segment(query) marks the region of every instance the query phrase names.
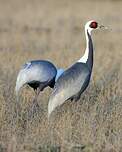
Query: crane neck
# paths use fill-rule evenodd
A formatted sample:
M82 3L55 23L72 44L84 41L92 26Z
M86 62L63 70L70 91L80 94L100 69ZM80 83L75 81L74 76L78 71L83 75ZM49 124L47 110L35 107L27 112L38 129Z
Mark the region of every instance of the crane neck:
M91 35L91 30L88 30L88 28L85 28L86 43L86 49L84 54L80 59L78 62L85 63L87 64L90 70L92 70L93 64L93 45Z

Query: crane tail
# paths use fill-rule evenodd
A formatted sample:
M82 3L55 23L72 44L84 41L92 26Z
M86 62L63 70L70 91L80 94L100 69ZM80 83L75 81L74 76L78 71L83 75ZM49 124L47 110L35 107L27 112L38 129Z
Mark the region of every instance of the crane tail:
M54 95L53 93L49 100L48 107L48 119L49 119L53 111L58 107L63 104L62 95L63 97L62 93L62 92L59 94Z
M15 91L16 99L18 103L19 101L19 95L20 89L21 87L16 84Z
M55 105L53 104L51 99L49 100L48 109L48 121L50 118L51 114L54 110L55 109Z
M20 71L17 77L15 89L15 91L16 97L18 102L19 100L19 96L20 90L25 83L26 82L23 78L22 80L23 76L23 73Z

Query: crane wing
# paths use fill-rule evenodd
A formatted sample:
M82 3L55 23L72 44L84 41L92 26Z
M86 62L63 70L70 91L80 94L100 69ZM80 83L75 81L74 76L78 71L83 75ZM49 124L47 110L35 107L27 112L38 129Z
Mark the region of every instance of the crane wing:
M65 102L66 100L70 99L75 96L77 96L83 92L88 85L89 83L91 73L88 68L86 64L82 63L76 63L68 69L60 76L55 85L54 91L52 93L49 100L48 111L49 116L53 110L58 106L59 106Z

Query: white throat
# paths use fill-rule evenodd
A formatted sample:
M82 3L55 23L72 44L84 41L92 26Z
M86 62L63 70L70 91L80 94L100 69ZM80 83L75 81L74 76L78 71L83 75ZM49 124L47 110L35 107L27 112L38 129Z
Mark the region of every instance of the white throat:
M86 49L84 55L76 62L86 63L88 59L89 53L89 41L87 32L88 32L90 36L91 34L92 29L90 28L89 27L89 22L88 22L85 27L85 31L86 41Z

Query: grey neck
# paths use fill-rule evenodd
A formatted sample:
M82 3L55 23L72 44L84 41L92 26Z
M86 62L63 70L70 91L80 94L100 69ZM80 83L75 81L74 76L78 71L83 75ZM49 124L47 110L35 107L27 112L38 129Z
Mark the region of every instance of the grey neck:
M88 42L88 47L89 53L88 54L88 58L86 62L86 63L88 66L91 72L93 65L93 45L92 41L91 36L88 31L87 29Z

